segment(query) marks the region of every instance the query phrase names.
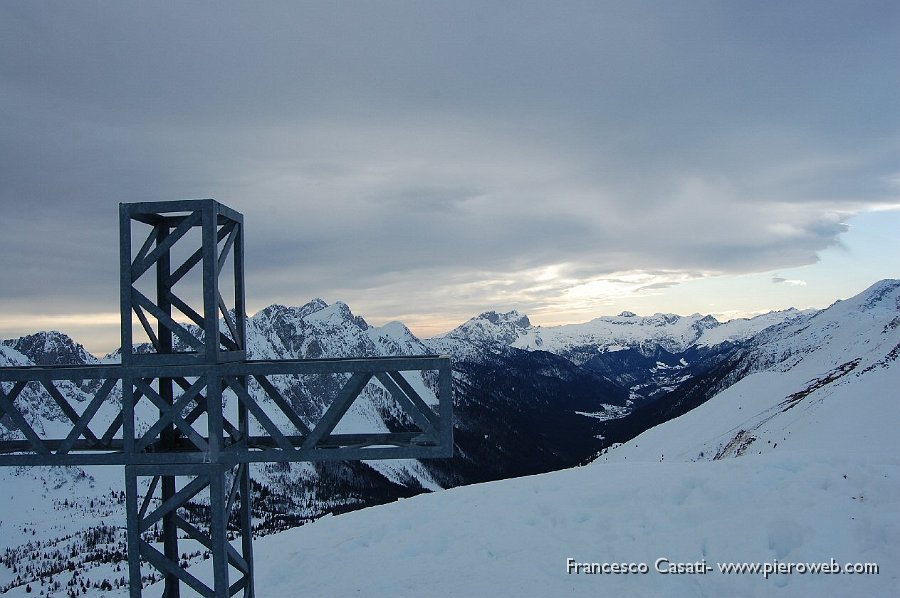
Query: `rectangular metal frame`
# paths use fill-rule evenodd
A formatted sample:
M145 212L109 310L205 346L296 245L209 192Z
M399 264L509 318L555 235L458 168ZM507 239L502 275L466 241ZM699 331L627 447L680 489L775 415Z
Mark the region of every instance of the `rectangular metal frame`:
M246 359L246 315L244 279L244 250L243 215L211 199L145 203L120 204L120 292L122 365L197 364L212 364ZM203 306L192 306L179 297L173 288L200 263ZM201 228L201 243L183 263L173 269L171 249L194 227ZM232 257L234 293L233 301L230 307L220 292L219 279L230 255ZM142 326L154 351L150 353L135 353L132 330L137 322ZM132 251L133 222L139 222L153 227L135 256ZM134 285L155 268L155 297L148 297ZM173 306L189 318L202 333L202 338L173 318ZM173 352L174 338L193 348L192 352ZM157 321L158 331L153 331L151 317ZM220 331L220 323L224 323L228 334Z
M336 460L450 457L453 450L451 368L448 357L426 356L420 357L314 360L245 361L211 365L36 367L0 368L0 381L12 384L8 392L0 386L0 421L7 416L11 429L19 429L26 438L19 440L0 440L0 466L45 465L115 465L181 463L212 463L233 464L259 462L332 461ZM185 381L190 378L204 380L203 388L232 388L249 417L255 419L270 433L260 436L236 436L237 423L224 420L220 405L213 409L189 396L180 407L194 405L193 420L206 413L211 430L195 443L188 442L167 448L134 433L134 404L147 394L153 380ZM421 431L366 434L337 434L332 432L348 408L372 378L379 382ZM342 392L316 425L309 425L277 392L267 377L273 375L351 374ZM39 383L68 416L71 424L65 437L43 438L35 432L15 406L16 396L31 383ZM269 409L276 408L300 430L293 434L278 429L239 380L253 378L272 400ZM437 414L412 388L401 373L411 371L438 371ZM102 380L92 400L86 405L75 405L63 396L52 383L64 380ZM91 427L92 418L104 403L111 400L113 387L122 387L121 413L113 422L94 432ZM152 429L173 425L177 409L161 406L159 418ZM153 402L160 406L160 396Z
M180 464L167 466L137 465L126 465L126 505L128 520L137 524L129 527L127 538L129 555L138 554L166 576L168 588L176 588L179 582L184 583L198 594L209 598L252 594L253 566L251 534L242 534L241 551L234 548L227 538L230 515L237 509L241 530L251 530L250 483L248 464L232 467L221 465L192 465ZM212 571L212 586L206 583L179 565L177 545L173 552L169 538L179 534L196 541L210 551ZM196 496L204 491L209 493L210 513L208 525L189 522L180 509L187 506ZM156 548L142 536L156 524L163 528L163 552ZM130 579L141 579L140 560L129 558ZM139 478L151 478L145 492L139 482ZM179 490L175 484L176 479L187 480ZM236 571L238 579L232 584L230 570ZM164 496L157 497L157 490Z

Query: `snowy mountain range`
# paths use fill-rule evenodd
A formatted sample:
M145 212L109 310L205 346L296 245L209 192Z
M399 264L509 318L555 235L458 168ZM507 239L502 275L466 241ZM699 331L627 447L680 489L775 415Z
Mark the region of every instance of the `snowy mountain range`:
M421 341L399 322L373 328L343 304L314 300L300 307L270 306L248 319L248 351L252 359L447 354L453 356L457 457L450 461L269 465L254 469L255 524L265 533L284 529L319 517L440 488L561 469L602 457L584 472L598 472L601 462L718 460L774 450L776 431L831 396L850 396L866 385L890 395L889 381L898 382L896 364L900 318L900 281L882 281L859 295L820 311L789 310L720 324L712 316L659 314L643 318L627 312L577 325L536 328L519 312L485 312L443 336ZM89 538L101 538L97 554L112 555L121 552L124 509L120 507L120 473L94 468L62 472L36 469L0 469L3 487L17 487L17 493L0 496L0 536L8 550L0 568L0 590L22 591L28 579L68 579L58 568L54 551L64 554ZM0 344L0 365L91 363L95 358L61 333L39 333ZM284 383L283 394L312 415L320 411L333 380L308 378ZM368 425L390 426L392 416L374 387L354 416ZM120 557L79 561L89 580L125 579ZM48 401L33 395L28 417L46 422L56 417ZM695 422L682 433L667 434L652 442L643 440L682 422ZM885 421L896 423L895 417L882 417L874 435L881 439ZM430 382L424 378L415 384L427 392ZM896 416L896 401L883 406ZM102 522L86 527L85 517Z
M516 311L501 313L491 311L479 315L446 334L430 340L429 347L443 349L452 355L464 355L473 348L485 348L509 346L532 351L541 350L564 356L580 366L599 353L612 352L634 348L648 355L660 347L671 353L681 353L693 346L706 347L745 340L768 327L786 320L804 319L816 310L799 311L793 308L784 311L776 311L748 319L735 319L721 324L711 315L694 314L686 317L660 313L645 317L627 311L615 316L604 316L585 323L550 327L532 326L528 318Z
M306 527L262 539L257 545L259 593L275 596L302 594L397 596L445 595L542 596L570 595L695 596L896 596L900 589L900 452L898 388L900 373L900 281L888 279L853 298L796 321L783 321L754 335L733 362L741 377L688 413L646 431L626 443L614 447L588 466L489 484L460 487L318 521ZM633 568L631 573L611 573L612 567Z
M696 314L687 317L659 313L645 318L626 311L616 316L598 318L586 323L548 327L532 326L528 318L516 311L503 313L487 312L473 318L446 334L426 341L427 345L436 352L448 353L463 361L477 361L515 349L550 352L629 390L628 408L651 401L705 372L724 359L737 347L765 329L787 323L803 322L817 310L800 311L792 308L745 319L735 319L721 324L713 316ZM627 411L617 410L620 416Z

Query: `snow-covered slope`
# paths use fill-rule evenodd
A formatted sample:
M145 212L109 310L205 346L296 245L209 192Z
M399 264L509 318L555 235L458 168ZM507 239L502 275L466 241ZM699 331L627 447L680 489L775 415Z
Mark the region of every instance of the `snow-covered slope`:
M895 431L900 419L900 398L896 392L900 381L900 281L888 280L877 283L856 297L835 304L806 321L768 330L755 339L753 347L743 359L751 373L699 408L648 431L604 456L605 461L718 459L749 453L761 454L793 448L803 450L853 452L868 438L892 439L894 448L900 448Z
M738 318L727 321L713 327L705 328L700 336L693 344L700 346L714 346L726 342L739 342L750 338L767 328L785 323L794 323L802 321L816 314L818 310L798 310L794 307L785 310L775 311L749 318Z
M256 543L258 593L275 597L306 594L392 596L453 595L529 596L534 595L794 596L899 595L900 581L900 438L897 434L900 337L900 281L882 281L859 296L836 304L810 320L772 331L749 356L758 371L684 416L647 432L586 467L525 478L459 488L321 521ZM824 573L722 573L718 564L745 563L771 567L824 562L830 565L876 563L878 574ZM647 574L573 574L566 569L570 556L575 562L647 564ZM672 563L701 563L703 573L663 574Z
M18 351L4 344L0 344L0 367L19 367L33 364L28 358Z
M801 455L767 456L712 463L639 463L600 465L446 491L330 518L256 542L257 594L268 596L320 595L413 596L786 596L895 596L900 588L896 563L900 554L898 484L900 465L896 457L882 452L864 460L845 455ZM832 558L838 563L876 563L880 569L878 575L721 573L719 563L830 563ZM569 557L578 563L632 564L646 568L647 574L572 574L566 569ZM701 563L703 574L662 574L679 563Z

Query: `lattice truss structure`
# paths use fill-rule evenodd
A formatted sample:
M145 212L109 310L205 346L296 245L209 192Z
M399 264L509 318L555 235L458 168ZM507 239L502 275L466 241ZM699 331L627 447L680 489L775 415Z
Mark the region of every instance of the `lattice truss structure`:
M0 368L0 465L125 465L125 473L130 596L142 596L141 560L165 577L164 597L179 596L183 585L202 596L254 596L250 478L249 463L373 459L451 457L453 448L450 359L438 356L317 360L247 360L242 215L212 200L120 204L121 308L122 365ZM353 407L365 397L377 397L382 407L397 413L403 429L388 431L345 430ZM209 550L208 566L181 567L179 544L188 538ZM315 403L304 390L315 387L330 396L324 403ZM197 517L197 505L209 504L208 516Z

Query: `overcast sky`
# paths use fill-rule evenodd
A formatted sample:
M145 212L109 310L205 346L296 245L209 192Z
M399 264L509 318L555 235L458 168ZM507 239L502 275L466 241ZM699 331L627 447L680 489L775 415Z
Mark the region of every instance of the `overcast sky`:
M398 318L427 338L487 309L519 309L541 324L581 321L618 311L741 314L793 305L822 307L898 271L900 217L900 2L806 2L119 2L3 2L0 6L0 274L0 339L44 328L62 328L99 354L117 347L117 202L213 197L245 214L248 303L251 313L274 302L298 306L314 297L344 301L374 324Z

